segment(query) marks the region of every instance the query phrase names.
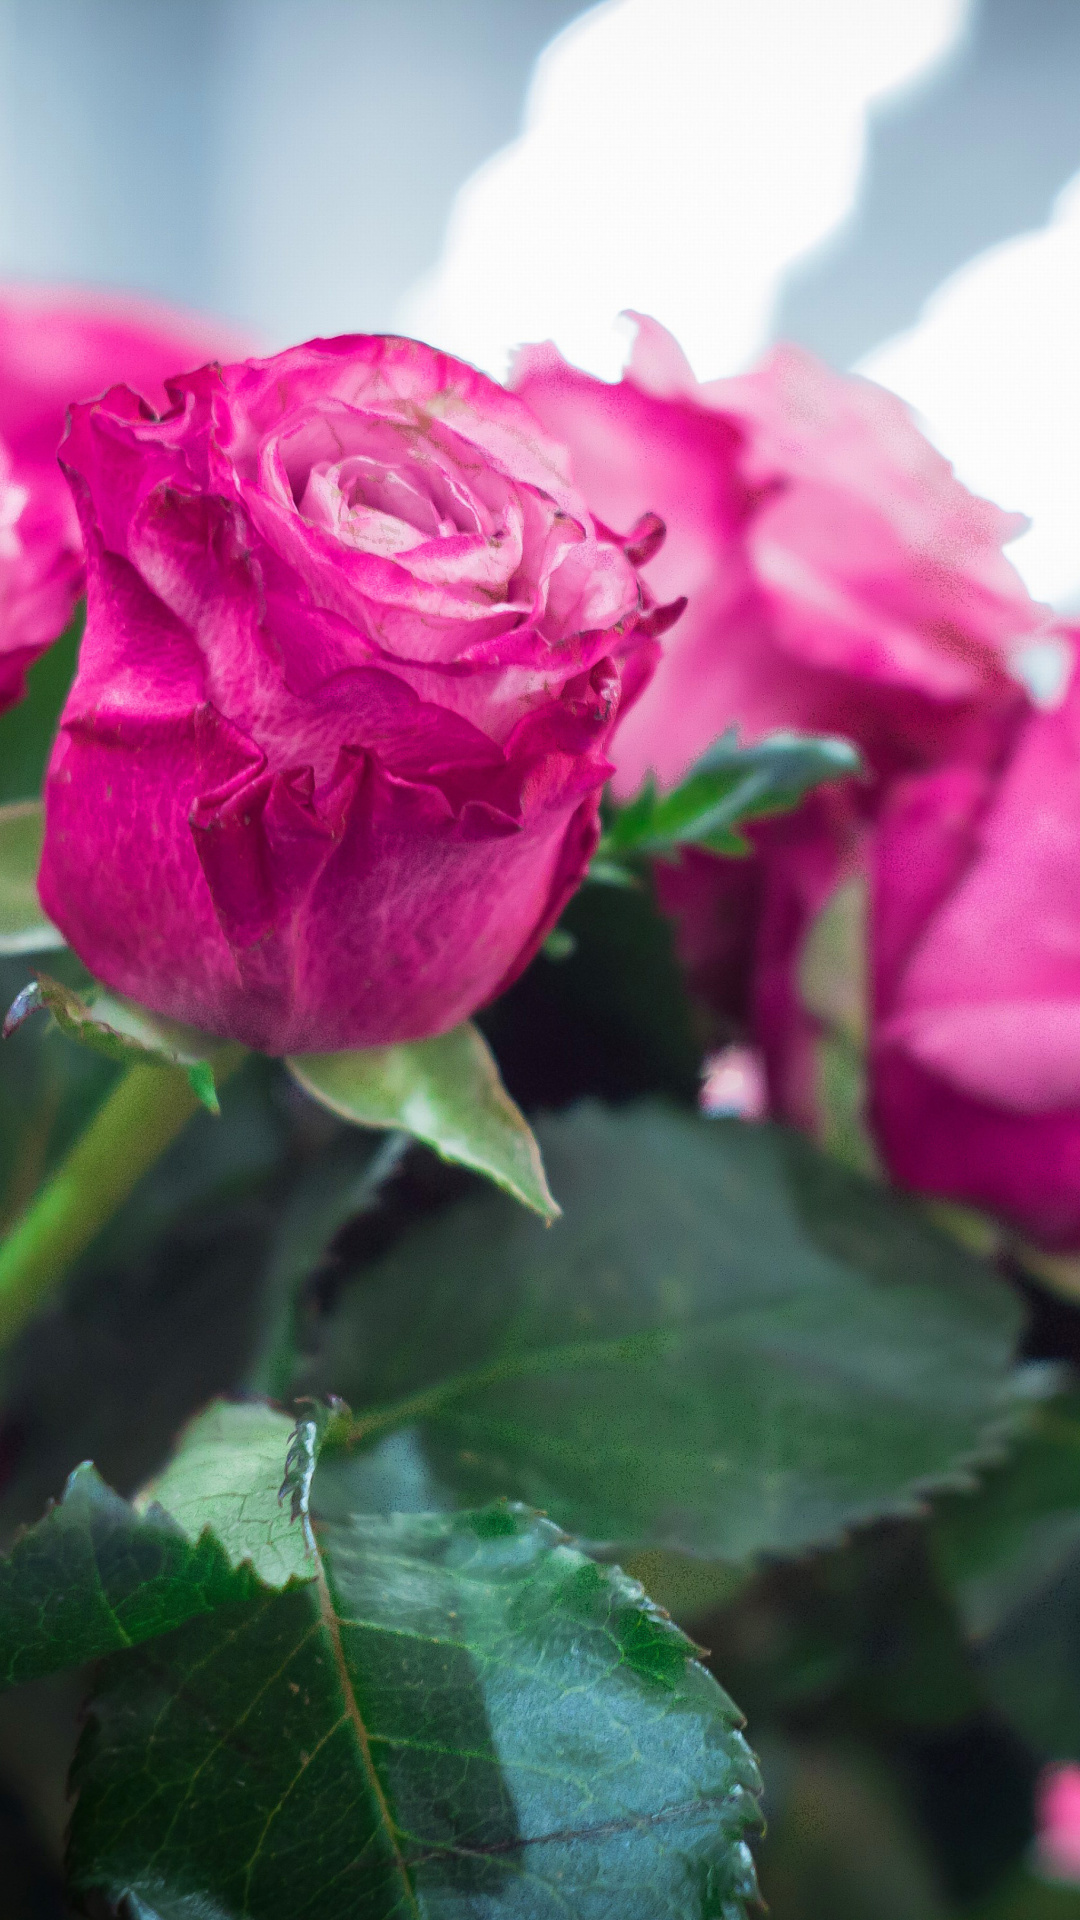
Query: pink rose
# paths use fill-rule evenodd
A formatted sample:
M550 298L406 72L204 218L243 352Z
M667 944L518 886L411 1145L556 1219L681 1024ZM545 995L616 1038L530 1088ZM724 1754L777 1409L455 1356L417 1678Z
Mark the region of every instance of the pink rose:
M495 994L526 964L582 877L595 842L607 739L620 705L648 673L655 650L635 569L612 538L602 537L566 473L565 456L519 400L468 367L411 340L351 337L310 343L265 360L203 370L168 383L172 406L160 419L123 388L75 410L63 455L78 502L88 551L88 626L47 782L42 902L88 967L108 984L158 1011L275 1053L384 1044L446 1030Z
M1039 1779L1036 1794L1036 1819L1037 1829L1035 1863L1038 1872L1048 1880L1060 1882L1072 1887L1080 1887L1080 1765L1066 1762L1045 1767Z
M1073 657L1075 634L1030 598L1000 548L1019 523L966 492L897 399L867 382L833 373L796 348L777 348L752 375L698 386L670 336L644 321L626 380L607 386L569 368L550 347L525 350L514 379L535 412L572 447L575 474L596 513L624 521L647 505L664 515L669 537L645 573L655 592L690 596L653 681L612 744L622 791L632 790L650 766L670 784L727 724L752 740L778 728L844 732L863 749L869 777L814 797L795 814L754 828L757 858L740 864L692 851L656 872L661 901L675 917L683 962L727 1043L751 1039L764 1052L772 1111L818 1135L824 1129L822 1041L833 1031L867 1052L869 1124L888 1173L911 1189L984 1208L1048 1248L1080 1247L1080 688L1055 712L1037 713L1010 671L1033 641ZM829 963L824 1009L806 973L821 914L850 915L865 898L868 916Z
M25 689L26 672L37 657L64 631L83 588L84 570L79 533L59 470L49 476L19 470L0 439L0 714L19 700Z
M879 1158L892 1179L913 1191L989 1211L1035 1245L1057 1252L1080 1249L1080 677L1075 676L1062 706L1051 712L1027 711L999 729L998 757L958 758L885 784L873 814L854 807L842 790L816 796L796 813L753 830L759 856L742 864L693 853L678 867L658 869L661 897L676 919L683 964L725 1034L749 1034L763 1050L774 1113L822 1139L831 1137L824 1046L842 1033L865 1058L866 1120ZM826 913L834 916L826 979L814 981L807 968Z
M960 765L897 783L868 846L872 907L872 1018L869 1059L871 1123L891 1174L908 1187L987 1209L1042 1246L1060 1250L1080 1247L1080 681L1076 677L1059 709L1030 715L998 777Z
M96 294L87 290L10 287L0 288L0 712L22 696L27 667L65 628L84 585L82 542L71 497L56 459L69 404L125 379L154 402L164 401L164 379L177 368L222 352L242 350L237 334L146 301Z
M570 368L550 345L522 351L513 383L547 427L571 447L574 476L599 519L624 526L650 508L667 524L667 541L644 575L660 599L689 596L646 695L620 727L613 749L619 792L630 793L651 767L665 786L676 781L725 726L735 723L748 741L787 727L853 737L876 773L933 762L965 732L1018 700L1008 669L1015 654L1052 631L1052 613L1032 601L1000 547L1025 524L966 491L896 397L864 380L834 373L797 347L777 347L751 375L698 385L675 342L654 322L642 319L626 378L611 386Z

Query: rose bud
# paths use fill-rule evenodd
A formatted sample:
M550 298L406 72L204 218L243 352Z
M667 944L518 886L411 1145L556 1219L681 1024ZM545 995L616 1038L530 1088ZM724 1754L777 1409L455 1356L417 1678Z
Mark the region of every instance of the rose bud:
M443 1032L500 991L526 965L582 878L595 843L607 740L618 711L651 669L658 621L621 546L598 529L566 473L566 458L518 398L466 366L409 339L352 337L310 343L265 360L205 369L167 383L173 405L160 419L123 388L75 410L63 454L82 520L88 555L88 625L48 776L41 894L46 910L96 977L154 1010L273 1053L372 1046Z
M70 401L91 396L123 378L156 403L164 402L164 380L176 367L214 354L244 350L238 336L223 327L150 302L97 294L84 289L0 288L0 712L22 697L27 667L65 628L84 586L82 541L71 495L56 460Z

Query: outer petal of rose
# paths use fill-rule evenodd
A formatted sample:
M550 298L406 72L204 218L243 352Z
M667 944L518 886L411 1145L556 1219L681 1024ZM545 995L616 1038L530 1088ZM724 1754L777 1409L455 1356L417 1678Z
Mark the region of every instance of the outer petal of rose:
M469 1015L515 977L554 922L569 891L581 879L593 842L596 801L527 815L519 828L471 838L468 821L458 827L445 817L430 789L409 786L382 775L373 778L341 847L339 869L314 900L304 949L308 1004L341 1017L336 1032L300 1031L289 1038L291 1049L379 1043L447 1029ZM345 873L361 910L342 930L340 900Z
M45 908L96 978L158 1010L223 1032L240 984L235 961L220 926L186 820L202 793L256 775L260 764L250 747L207 706L192 708L183 720L175 711L157 718L123 713L102 721L74 721L62 728L51 762L46 789L47 834L38 888Z
M782 726L843 732L857 740L879 773L937 757L968 727L971 707L1016 702L1003 665L1013 646L1047 629L1050 613L1030 600L999 546L1016 521L968 495L917 430L902 404L869 384L830 373L807 355L779 353L747 379L695 387L673 341L652 323L623 383L607 386L569 368L551 347L525 350L514 376L531 407L572 449L575 473L593 510L610 525L624 525L651 508L667 522L666 544L644 574L659 599L687 593L689 608L669 636L650 692L620 729L614 746L619 791L631 791L651 765L668 784L732 721L751 740Z
M1051 610L1033 601L1001 547L1023 529L1025 520L969 493L919 430L909 409L896 396L866 380L836 373L803 349L781 345L747 376L709 383L700 389L701 400L738 422L745 432L742 473L764 496L749 535L755 571L770 602L780 643L805 660L950 699L970 697L1002 670L1015 650L1052 623Z
M203 864L221 923L233 943L242 990L223 1015L210 1008L201 1017L272 1053L382 1044L444 1030L466 1017L519 971L557 916L568 889L579 881L594 841L595 803L528 815L518 826L481 802L481 818L467 807L457 819L439 789L398 778L367 757L349 773L348 809L334 832L305 811L302 795L283 793L281 779L230 795L230 846L218 866L203 853ZM265 892L260 898L244 875L265 875ZM196 823L198 838L214 831L205 811ZM183 1017L199 1019L200 1009L187 998ZM199 982L187 981L188 996L199 993Z
M894 1046L962 1092L1015 1113L1038 1114L1066 1108L1080 1109L1080 996L1069 999L1017 999L943 1006L900 1015L884 1022L878 1036L883 1047Z
M21 513L16 529L17 551L0 559L0 712L16 702L24 693L26 670L67 626L84 583L84 567L81 553L71 545L67 532L67 515L54 510L52 499L31 497Z
M982 1206L1013 1221L1031 1238L1053 1247L1080 1245L1080 772L1080 692L1074 685L1060 710L1029 716L1001 778L987 789L969 781L966 820L963 783L951 772L911 786L883 816L878 848L878 1009L872 1062L873 1120L891 1172L909 1185Z
M524 965L580 879L595 840L596 794L552 808L527 808L519 824L482 803L457 815L440 789L393 776L368 757L359 765L346 809L339 793L325 812L304 799L302 785L266 775L232 730L202 708L182 732L173 720L125 739L123 729L72 728L57 747L48 787L48 846L41 882L42 902L99 978L166 1014L276 1052L382 1044L445 1029L471 1013Z
M635 323L635 333L626 369L627 376L637 386L656 397L671 398L696 392L698 384L688 360L674 336L652 317L633 310L627 310L625 317Z
M781 476L861 498L890 517L900 538L914 551L944 544L949 567L963 567L986 587L1023 601L1027 598L1016 571L1000 550L1028 525L1023 515L1004 511L990 501L971 494L920 430L910 408L893 393L861 377L836 372L803 348L787 344L774 347L750 374L703 383L697 391L699 400L741 423L746 435L742 466L750 485L765 489Z
M916 1023L932 1011L1035 1001L1080 1003L1080 683L1076 679L1058 710L1031 714L979 827L976 855L924 930L908 958L889 1011L891 1018ZM988 1057L973 1072L983 1088L992 1084L997 1042L988 1038L984 1047L968 1029L964 1050L976 1047ZM932 837L922 833L909 841L911 860L922 860ZM1003 1070L998 1097L1007 1100L1009 1077Z
M1050 1249L1071 1250L1080 1247L1080 1104L1058 1111L1023 1114L972 1097L938 1074L926 1070L904 1049L882 1043L873 1056L871 1118L892 1177L913 1190L982 1208L1013 1223L1026 1237Z
M662 603L687 594L689 606L665 640L664 653L648 693L619 728L613 748L617 792L630 793L652 767L665 785L676 780L722 729L721 713L748 726L751 697L741 671L747 643L756 644L757 629L747 603L750 587L737 539L749 508L732 463L737 437L733 429L695 405L654 398L627 382L612 387L575 371L551 348L525 350L516 361L514 380L533 412L571 447L575 476L596 516L608 526L627 530L647 512L656 512L668 527L666 541L644 571L654 597ZM767 731L773 715L767 707L761 731Z
M873 937L870 957L874 1005L880 1019L896 1012L905 970L934 916L978 857L983 820L995 797L996 785L1026 715L1022 707L1006 716L995 730L984 726L976 744L984 751L893 783L883 797L869 857L873 912Z
M138 511L162 489L194 492L198 476L193 467L190 433L182 447L179 443L181 422L162 422L148 418L138 396L125 386L111 389L100 400L73 405L60 453L86 539L92 526L106 548L129 558L132 527L138 537Z
M80 652L79 670L64 709L63 724L87 722L91 726L121 718L137 723L144 718L163 724L172 719L182 726L193 710L207 702L205 667L190 630L160 602L126 560L104 549L92 529L87 554L87 573L95 606Z

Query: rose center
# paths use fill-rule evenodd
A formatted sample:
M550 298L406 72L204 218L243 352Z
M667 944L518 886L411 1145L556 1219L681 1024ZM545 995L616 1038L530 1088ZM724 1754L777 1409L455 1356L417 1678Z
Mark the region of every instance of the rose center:
M351 455L337 462L318 463L311 468L298 509L305 520L328 531L348 547L391 557L429 541L461 533L460 516L452 513L453 500L436 500L430 476L401 468L387 468L362 455Z

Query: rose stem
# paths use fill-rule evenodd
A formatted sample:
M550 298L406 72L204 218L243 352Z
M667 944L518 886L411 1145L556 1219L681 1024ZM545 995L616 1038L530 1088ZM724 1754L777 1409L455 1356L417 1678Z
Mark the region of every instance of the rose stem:
M131 1065L120 1078L79 1139L0 1242L0 1347L7 1346L63 1279L65 1274L200 1105L184 1073L174 1068L140 1064ZM215 1063L218 1084L244 1057L238 1048L235 1059Z

